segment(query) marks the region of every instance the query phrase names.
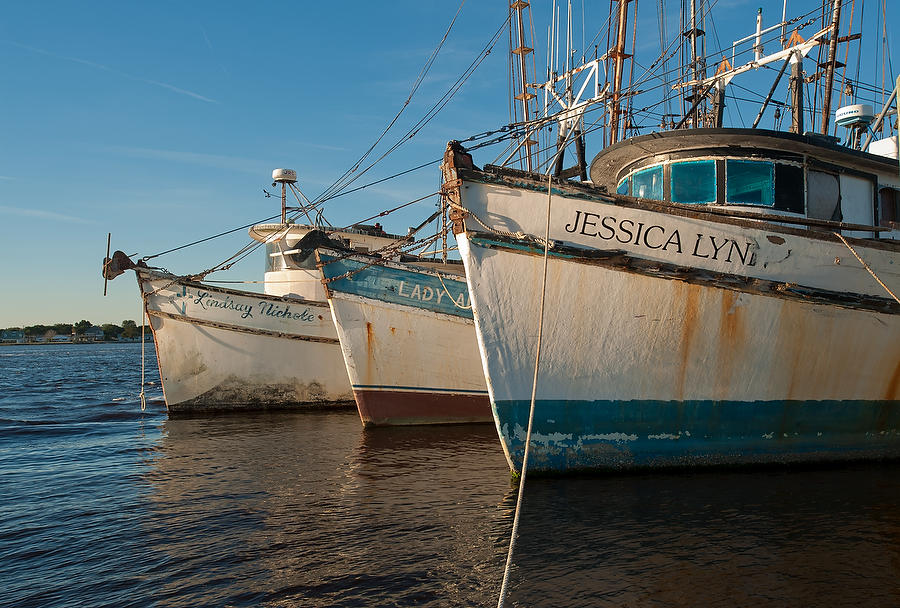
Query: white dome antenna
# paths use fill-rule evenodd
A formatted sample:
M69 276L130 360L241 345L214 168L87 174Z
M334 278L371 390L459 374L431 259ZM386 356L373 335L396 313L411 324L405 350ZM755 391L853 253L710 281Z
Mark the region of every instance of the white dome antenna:
M287 184L292 184L297 182L297 174L295 170L283 168L279 168L272 171L273 187L280 183L282 187L281 198L281 223L286 225L286 192Z
M835 121L836 125L848 128L851 132L849 146L854 149L858 148L861 133L866 131L875 118L873 106L869 104L855 104L842 107L836 110L835 115Z

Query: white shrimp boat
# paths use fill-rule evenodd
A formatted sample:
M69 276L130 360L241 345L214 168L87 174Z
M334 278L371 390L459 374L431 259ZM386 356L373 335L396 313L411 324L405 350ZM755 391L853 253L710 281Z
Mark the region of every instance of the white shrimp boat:
M314 249L305 247L302 238L317 227L285 223L257 224L248 230L253 239L265 245L266 263L263 293L227 288L189 276L178 276L140 262L134 264L120 251L105 265L109 279L130 268L135 271L154 340L165 402L170 412L274 408L352 406L353 396L341 353L340 345L315 261ZM380 248L400 238L384 233L379 227L365 226L333 233L348 247L363 251Z
M522 470L537 353L540 349L528 461L529 471L556 472L718 464L732 465L900 457L900 260L900 225L896 224L900 194L895 138L887 141L891 156L872 154L802 130L802 106L795 110L794 134L753 129L691 128L621 139L598 154L589 168L593 183L579 184L532 173L491 167L479 171L461 146L452 141L444 160L445 190L455 211L454 230L465 265L479 345L496 424L511 470ZM781 50L781 58L802 66L809 41ZM709 80L708 92L734 76L725 70Z
M493 419L478 351L471 309L462 264L418 259L393 261L320 246L316 251L347 370L362 422L366 426L489 422Z

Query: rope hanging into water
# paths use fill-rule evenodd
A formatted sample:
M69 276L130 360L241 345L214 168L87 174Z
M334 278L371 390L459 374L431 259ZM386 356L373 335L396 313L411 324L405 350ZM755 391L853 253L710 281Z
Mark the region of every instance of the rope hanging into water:
M514 518L506 564L497 608L503 608L506 596L510 571L514 553L515 543L517 538L525 484L533 425L541 351L548 265L550 241L550 225L552 190L552 177L548 176L547 215L544 242L544 248L541 293L537 333L537 345L536 349L531 397L522 468L520 478Z
M833 232L851 252L869 273L888 294L900 305L900 299L878 276L839 232Z
M141 308L141 317L142 321L141 334L141 384L140 397L141 411L144 412L146 408L145 385L145 331L147 319L146 312L146 296L143 292L143 286L141 286L142 293Z

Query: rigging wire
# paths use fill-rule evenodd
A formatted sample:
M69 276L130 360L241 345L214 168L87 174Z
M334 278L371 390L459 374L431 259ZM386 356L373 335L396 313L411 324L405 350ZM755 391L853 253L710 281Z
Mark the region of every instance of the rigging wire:
M357 161L353 166L349 169L321 194L319 199L326 199L330 193L338 191L344 186L340 185L354 172L355 172L396 123L411 101L416 92L424 80L446 41L466 1L462 0L444 35L427 60L416 79L410 92L400 109L375 141Z
M492 51L510 20L509 15L507 18L479 54L444 94L425 114L420 120L416 123L392 146L378 158L352 178L345 180L339 189L324 193L316 199L319 204L334 197L341 189L349 186L387 156L395 151L404 143L413 137L439 113L449 102L461 88L462 86Z
M262 220L253 222L234 229L229 230L176 247L154 254L140 258L143 262L170 253L220 237L253 227L255 225L267 222L280 217L280 212L279 214L266 218Z

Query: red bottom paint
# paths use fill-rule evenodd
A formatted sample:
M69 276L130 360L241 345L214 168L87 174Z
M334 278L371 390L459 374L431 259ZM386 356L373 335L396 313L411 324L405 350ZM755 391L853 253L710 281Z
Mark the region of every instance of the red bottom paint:
M354 390L354 394L361 418L364 426L438 424L493 422L493 418L488 395L471 395L423 392L378 390Z

